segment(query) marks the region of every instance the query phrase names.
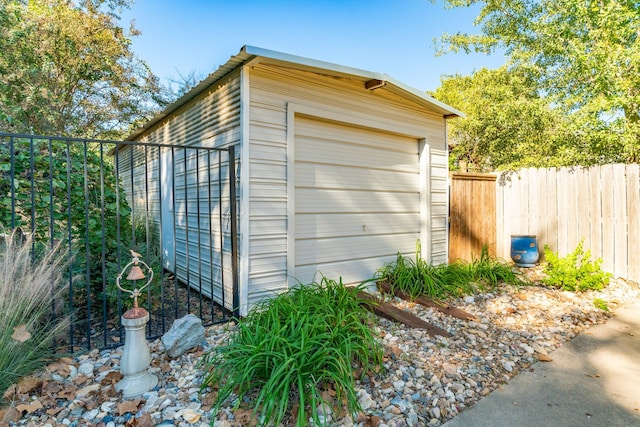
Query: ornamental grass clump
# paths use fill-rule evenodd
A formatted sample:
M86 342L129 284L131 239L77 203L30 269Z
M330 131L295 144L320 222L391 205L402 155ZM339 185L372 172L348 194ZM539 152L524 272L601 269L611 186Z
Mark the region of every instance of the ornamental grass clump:
M474 258L470 263L466 264L473 281L479 286L480 290L491 290L496 288L500 283L504 283L516 286L528 285L528 281L525 277L515 271L507 262L489 254L488 248L485 244L481 251L480 258L476 259ZM460 261L464 264L464 261Z
M35 250L30 237L24 238L19 230L4 234L0 228L0 396L11 385L15 383L22 377L41 367L51 359L53 342L68 325L68 318L53 316L57 303L62 300L64 289L61 278L61 273L64 267L65 253L59 246L49 249Z
M398 291L407 294L412 298L425 297L436 299L443 299L472 294L476 292L495 289L502 283L514 285L522 285L526 283L508 264L489 254L486 246L483 247L480 258L468 262L461 260L448 264L432 265L421 257L421 247L419 241L416 248L415 261L400 254L398 254L395 262L389 263L378 270L376 277L377 282L383 281L388 283L393 293Z
M287 418L298 425L307 425L310 417L316 425L324 424L318 413L318 405L327 404L339 411L345 408L353 416L361 410L355 391L355 372L366 372L379 369L382 359L382 348L369 324L371 314L363 308L357 294L362 287L347 287L341 282L324 278L318 283L300 285L270 300L262 302L237 324L237 328L226 344L213 349L202 358L205 374L203 389L218 390L213 409L213 417L235 392L237 398L235 405L248 400L260 425L277 425Z

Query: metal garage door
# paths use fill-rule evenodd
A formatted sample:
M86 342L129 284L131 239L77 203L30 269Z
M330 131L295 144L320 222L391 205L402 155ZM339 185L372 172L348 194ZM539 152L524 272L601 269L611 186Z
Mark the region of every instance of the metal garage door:
M320 279L320 274L335 279L342 277L346 283L355 283L372 277L376 270L386 262L393 260L398 252L414 255L416 242L420 237L420 182L419 143L416 139L379 131L303 117L295 117L295 270L292 278L305 283Z

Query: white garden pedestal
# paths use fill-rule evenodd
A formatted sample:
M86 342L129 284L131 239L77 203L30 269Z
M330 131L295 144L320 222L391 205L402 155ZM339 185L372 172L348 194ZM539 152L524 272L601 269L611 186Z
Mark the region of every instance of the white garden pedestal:
M158 384L158 378L147 371L151 360L150 352L145 333L145 328L149 319L149 313L143 308L135 307L125 312L121 319L122 324L125 329L125 343L120 362L120 370L124 377L116 385L116 390L123 392L123 398L128 399L138 397L150 390Z

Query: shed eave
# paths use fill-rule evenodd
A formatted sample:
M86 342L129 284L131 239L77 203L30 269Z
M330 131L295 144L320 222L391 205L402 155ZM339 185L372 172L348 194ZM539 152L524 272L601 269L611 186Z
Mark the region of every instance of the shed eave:
M369 80L380 80L386 82L385 88L397 94L410 99L419 104L434 110L440 113L444 116L453 117L453 116L464 117L465 114L437 100L428 94L401 82L384 73L378 73L299 56L269 50L252 46L244 46L241 51L247 53L252 57L259 58L258 62L282 65L291 68L307 71L331 75L337 77L356 78L364 81Z
M221 66L183 96L168 106L143 126L129 135L126 140L134 140L190 101L195 98L217 82L238 68L250 62L278 65L294 69L339 77L363 80L380 80L386 83L385 89L411 100L448 118L453 117L464 117L463 113L437 100L428 94L398 81L386 74L373 72L313 59L265 49L248 45L244 45L238 54L231 57L225 64Z

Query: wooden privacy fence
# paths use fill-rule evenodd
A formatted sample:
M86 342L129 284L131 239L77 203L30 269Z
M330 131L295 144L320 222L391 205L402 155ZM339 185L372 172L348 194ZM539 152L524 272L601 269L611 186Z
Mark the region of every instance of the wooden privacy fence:
M497 242L496 255L510 260L510 236L516 234L536 234L541 253L545 244L562 256L572 252L583 238L585 250L591 250L592 258L603 258L603 269L617 275L640 283L640 164L614 164L586 168L582 167L538 169L525 169L514 172L506 172L499 175L496 186L496 222Z
M478 258L484 245L487 245L490 254L496 255L496 176L492 174L453 173L451 177L449 247L449 262L459 259L464 259L470 261L474 258Z

